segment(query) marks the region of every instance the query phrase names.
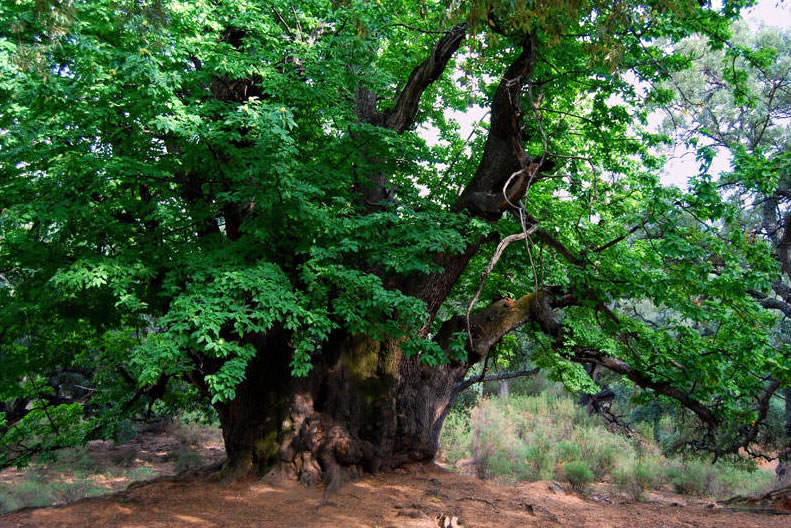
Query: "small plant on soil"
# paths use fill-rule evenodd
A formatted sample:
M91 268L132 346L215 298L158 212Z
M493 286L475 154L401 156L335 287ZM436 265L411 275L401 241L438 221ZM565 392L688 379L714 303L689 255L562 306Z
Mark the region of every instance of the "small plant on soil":
M634 477L633 471L629 468L615 468L611 474L612 480L619 492L626 494L629 499L633 501L638 501L642 499L644 490Z
M586 489L589 484L593 481L594 475L588 464L582 461L572 461L563 465L563 472L566 480L571 484L572 488L578 491L582 491Z

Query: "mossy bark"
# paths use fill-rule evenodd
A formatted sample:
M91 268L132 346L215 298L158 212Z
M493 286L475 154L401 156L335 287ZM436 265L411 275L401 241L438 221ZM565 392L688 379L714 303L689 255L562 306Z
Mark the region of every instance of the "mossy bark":
M436 453L444 417L470 367L485 358L488 349L510 330L532 319L545 328L555 325L548 296L540 291L515 300L501 300L474 314L470 321L475 343L468 351L467 361L453 361L433 367L422 364L418 357L406 357L402 352L400 339L377 340L365 335L334 335L315 358L312 372L304 378L291 377L289 370L290 351L287 339L279 343L268 339L248 368L246 379L239 387L233 401L218 405L228 457L226 475L233 476L250 472L297 479L307 484L336 479L347 473L356 474L394 468L406 463L431 460ZM466 325L463 318L456 317L446 322L436 337L438 344L445 349L454 332L463 331Z
M466 375L469 365L457 363L432 368L421 364L417 358L405 358L397 340L378 341L365 336L344 336L334 341L317 361L310 375L304 378L291 378L286 361L255 361L249 366L247 380L239 386L235 400L218 406L228 459L223 476L234 478L251 473L259 475L269 473L274 477L296 479L308 485L336 480L344 476L390 469L411 462L432 460L436 452L443 413L453 395L453 386ZM288 357L286 349L280 357Z

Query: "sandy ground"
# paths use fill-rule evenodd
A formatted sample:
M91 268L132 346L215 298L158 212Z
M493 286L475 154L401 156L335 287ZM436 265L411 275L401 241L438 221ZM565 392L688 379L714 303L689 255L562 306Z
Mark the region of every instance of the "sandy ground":
M515 528L528 527L580 527L677 528L686 527L791 528L791 515L776 515L730 511L708 503L670 494L649 494L645 503L624 503L617 497L595 489L583 497L548 482L527 483L509 487L448 471L434 464L413 466L393 473L370 476L347 484L325 500L321 488L308 488L290 483L271 485L257 480L227 485L202 478L146 484L112 496L84 500L67 506L24 510L0 517L0 527L113 527L136 528L181 527L306 527L429 528L437 526L436 516L443 514L456 517L466 528L479 527Z

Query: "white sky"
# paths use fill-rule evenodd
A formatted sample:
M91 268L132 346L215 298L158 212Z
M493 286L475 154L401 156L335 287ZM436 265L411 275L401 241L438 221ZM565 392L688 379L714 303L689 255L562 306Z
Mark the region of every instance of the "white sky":
M784 2L776 0L759 0L758 4L748 10L743 17L748 23L758 25L762 23L769 26L783 27L785 28L791 26L791 2Z

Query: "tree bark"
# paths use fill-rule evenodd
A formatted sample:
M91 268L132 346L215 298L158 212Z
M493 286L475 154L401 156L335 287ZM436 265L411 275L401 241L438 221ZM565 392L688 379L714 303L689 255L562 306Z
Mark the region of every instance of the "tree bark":
M785 399L785 414L784 434L785 432L784 444L781 448L778 459L778 465L776 469L776 474L778 482L785 483L791 482L791 388L786 388L783 395Z
M395 468L405 463L431 460L437 450L442 411L448 406L456 383L463 378L469 367L467 363L455 362L434 368L421 364L418 357L405 357L397 339L378 341L359 335L335 335L306 378L292 378L288 371L288 350L265 351L249 365L246 380L238 387L236 396L230 403L216 405L220 416L228 459L224 474L233 478L249 473L262 474L272 471L272 477L295 478L309 486L322 481L328 485L346 476Z

